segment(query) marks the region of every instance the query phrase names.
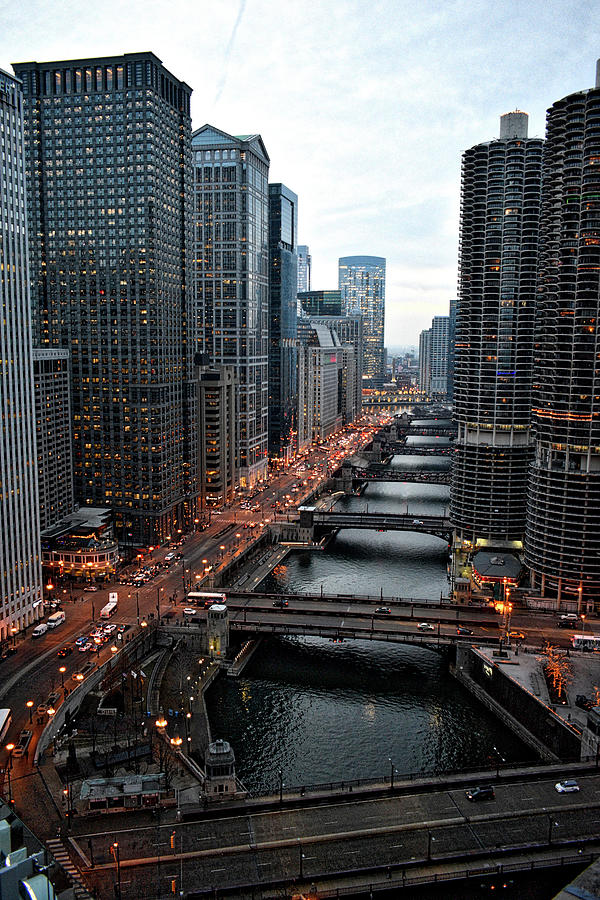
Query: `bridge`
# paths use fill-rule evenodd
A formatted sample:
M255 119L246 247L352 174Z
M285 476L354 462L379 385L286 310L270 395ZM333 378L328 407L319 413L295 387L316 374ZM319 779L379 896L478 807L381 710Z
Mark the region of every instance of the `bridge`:
M418 517L411 515L381 513L324 511L311 507L299 507L300 526L318 531L322 534L347 528L352 529L387 531L409 531L435 535L450 544L452 538L452 526L448 516L432 516L422 515Z
M380 482L423 483L447 485L451 484L451 470L436 470L426 472L394 469L389 467L375 468L352 467L349 477L353 483L360 482L376 483ZM349 467L340 467L332 476L344 479L348 477L345 470Z
M225 896L234 898L312 895L312 884L321 898L406 890L428 883L449 882L451 896L462 896L461 883L489 889L506 882L506 873L556 868L556 890L573 876L560 867L579 863L579 868L598 856L600 844L596 822L599 812L600 775L591 764L501 766L494 760L474 771L450 773L437 778L419 773L401 775L383 758L378 778L313 785L289 785L284 768L274 775L270 791L231 803L225 800L205 810L200 803L182 808L180 819L166 810L158 820L136 819L136 828L112 818L103 831L81 824L72 840L80 860L89 860L83 875L100 897L112 896L117 876L122 897L157 896L167 895L173 884L190 898ZM485 803L471 804L465 792L477 784L493 784L496 798ZM582 793L558 795L553 785L564 777L577 777ZM119 869L111 852L115 841L119 848Z

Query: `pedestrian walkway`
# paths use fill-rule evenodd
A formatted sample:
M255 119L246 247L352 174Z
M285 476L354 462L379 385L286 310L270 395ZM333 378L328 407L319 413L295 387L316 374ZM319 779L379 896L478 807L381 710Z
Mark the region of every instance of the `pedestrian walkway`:
M61 838L53 838L46 842L47 848L57 862L68 874L73 881L74 889L74 895L77 900L92 900L92 896L87 890L82 882L80 873L73 863L64 843Z

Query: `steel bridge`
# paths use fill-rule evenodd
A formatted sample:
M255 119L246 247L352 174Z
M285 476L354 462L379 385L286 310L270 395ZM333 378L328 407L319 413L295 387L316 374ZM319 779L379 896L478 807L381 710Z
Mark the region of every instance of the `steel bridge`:
M452 527L448 516L421 516L381 513L322 511L312 507L300 507L300 526L311 528L323 534L342 529L356 529L386 531L408 531L429 534L440 538L448 543L452 541Z

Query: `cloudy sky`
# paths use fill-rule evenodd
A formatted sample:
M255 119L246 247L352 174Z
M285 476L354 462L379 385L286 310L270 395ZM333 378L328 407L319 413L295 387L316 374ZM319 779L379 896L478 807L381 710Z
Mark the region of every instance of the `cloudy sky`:
M11 61L44 61L152 50L176 76L194 88L192 111L194 128L208 122L232 134L261 133L271 158L270 181L282 181L299 195L299 240L312 250L314 288L336 288L338 256L367 253L387 257L386 344L390 346L414 344L434 314L445 314L456 284L461 151L474 144L498 136L498 116L517 107L530 113L530 135L544 135L545 108L567 93L593 87L596 58L600 56L600 2L593 0L297 0L108 0L92 5L73 0L24 0L20 3L0 3L0 67L10 71Z

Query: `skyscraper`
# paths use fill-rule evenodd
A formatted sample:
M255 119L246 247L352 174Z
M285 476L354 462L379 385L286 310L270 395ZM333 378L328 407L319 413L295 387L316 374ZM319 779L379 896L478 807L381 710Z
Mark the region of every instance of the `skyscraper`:
M159 541L194 518L197 496L196 443L196 392L194 383L195 319L191 314L191 155L190 88L167 71L152 53L44 63L19 63L14 68L23 81L31 254L32 297L37 345L71 350L75 491L80 504L112 507L120 541L135 545Z
M528 115L518 111L501 116L500 139L476 145L462 155L459 294L457 308L454 385L454 413L458 428L451 493L451 515L459 543L475 543L482 538L498 546L523 540L528 467L532 453L530 414L541 179L542 140L527 137Z
M269 184L269 191L269 369L269 453L274 459L288 460L297 447L297 333L297 228L298 196L281 184Z
M430 383L430 394L446 397L448 385L448 353L449 331L449 316L434 316L432 320L431 335L431 360Z
M530 474L525 555L533 583L543 594L582 604L600 597L600 153L600 64L599 60L595 88L572 94L554 103L548 111L543 174L542 245L533 403L535 430L535 455Z
M311 290L311 270L312 258L309 251L309 247L305 245L298 245L298 270L297 289L298 293L309 291Z
M20 629L38 618L42 611L42 589L36 456L31 323L27 250L27 230L23 144L23 100L20 82L0 69L0 231L0 395L2 422L0 451L0 640L11 638L12 629Z
M267 473L268 459L268 183L269 158L260 135L232 136L210 125L205 125L193 133L194 185L196 227L196 277L199 327L202 347L213 365L232 365L237 377L239 475L241 487L250 487Z
M428 395L431 387L431 343L432 331L431 328L420 331L419 339L419 388L421 392Z
M364 335L363 376L366 386L375 387L382 387L385 380L384 331L385 315L385 294L386 260L380 257L368 256L347 256L339 259L339 286L342 296L342 310L344 314L362 314L364 323Z
M454 297L450 300L449 313L448 352L448 367L447 390L447 399L452 402L454 395L455 350L456 334L457 300Z
M299 306L303 312L310 316L322 316L326 315L337 316L342 316L341 290L312 290L298 293Z

